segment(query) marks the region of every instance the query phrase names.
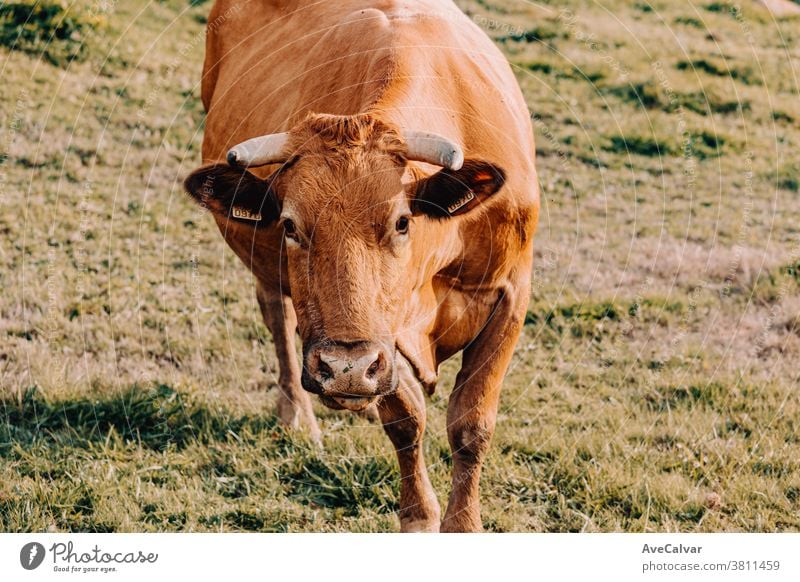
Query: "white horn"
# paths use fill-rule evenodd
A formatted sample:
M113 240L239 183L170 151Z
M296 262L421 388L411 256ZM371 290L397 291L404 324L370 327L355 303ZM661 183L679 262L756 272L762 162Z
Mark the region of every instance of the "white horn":
M463 166L464 158L462 149L455 143L442 136L432 133L417 131L408 131L403 133L407 146L407 159L438 165L451 170L458 170Z
M260 166L287 161L287 155L282 152L288 140L289 133L276 133L253 138L239 144L230 149L227 154L227 161L232 166Z

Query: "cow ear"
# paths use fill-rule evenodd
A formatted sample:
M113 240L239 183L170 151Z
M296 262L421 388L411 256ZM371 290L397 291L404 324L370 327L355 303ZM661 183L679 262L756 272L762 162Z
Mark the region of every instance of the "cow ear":
M495 165L478 159L467 159L459 170L443 169L435 174L416 182L412 210L414 215L423 215L441 219L466 213L473 209L500 190L505 181L505 170Z
M246 170L234 168L226 164L215 164L196 169L184 181L184 188L196 202L219 218L229 219L255 227L265 226L276 220L279 215L279 206L277 198L272 188L270 179L261 179Z

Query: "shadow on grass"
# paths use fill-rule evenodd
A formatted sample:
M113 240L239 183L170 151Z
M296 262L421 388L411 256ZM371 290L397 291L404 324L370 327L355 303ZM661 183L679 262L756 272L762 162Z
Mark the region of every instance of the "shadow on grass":
M399 477L393 463L386 459L378 457L362 459L323 457L316 455L297 457L277 469L278 477L292 496L307 504L333 509L341 510L346 516L358 516L362 510L367 509L380 513L394 513L399 509L398 492Z
M193 443L207 443L227 440L231 433L239 433L246 428L251 433L277 429L277 420L271 416L238 416L223 408L213 409L165 385L160 385L154 388L133 387L123 392L104 398L84 398L50 401L36 388L29 388L21 398L0 398L0 456L7 456L17 445L27 448L44 442L53 444L80 447L106 440L112 432L124 440L154 450L181 449Z
M95 514L95 502L103 493L80 477L84 462L108 454L112 456L120 444L155 451L180 451L197 444L205 447L206 461L195 467L197 474L213 484L214 494L233 502L252 497L264 499L260 486L265 480L258 467L245 470L231 459L234 455L218 444L235 441L238 455L271 459L267 469L278 477L286 494L304 505L327 508L342 516L357 516L366 511L387 514L397 511L399 480L394 463L388 459L371 457L359 459L327 455L283 429L272 415L239 416L223 406L210 406L201 400L165 385L147 388L136 385L123 392L100 397L48 399L39 389L31 388L20 397L0 397L0 459L14 464L17 475L46 479L49 485L36 504L53 506L56 498L59 511L39 517L67 531L113 531L119 524L100 522ZM275 531L275 512L236 508L216 515L213 525L248 531ZM149 502L142 506L141 518L145 524L169 530L184 528L191 518L187 512ZM30 520L27 498L16 496L0 502L0 528L13 529ZM141 480L168 489L174 485L175 467L164 465L137 472Z

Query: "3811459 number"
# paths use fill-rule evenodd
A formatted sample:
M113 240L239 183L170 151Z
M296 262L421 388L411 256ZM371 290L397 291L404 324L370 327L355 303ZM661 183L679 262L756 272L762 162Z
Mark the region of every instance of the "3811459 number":
M780 562L777 560L737 560L729 562L729 570L734 571L778 571L780 568Z

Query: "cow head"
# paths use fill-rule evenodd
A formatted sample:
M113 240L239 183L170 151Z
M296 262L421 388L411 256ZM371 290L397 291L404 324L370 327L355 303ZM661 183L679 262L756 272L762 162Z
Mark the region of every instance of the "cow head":
M289 132L242 143L229 153L229 163L203 167L190 175L184 183L189 194L220 219L251 226L253 237L276 227L283 230L290 287L304 349L303 386L333 408L363 409L378 396L394 392L398 381L396 338L403 330L410 295L419 281L419 255L434 239L423 234L444 226L450 218L470 211L502 187L505 172L491 163L462 157L460 148L433 136L417 133L410 138L398 129L370 115L346 116L312 115ZM430 176L410 172L406 163L411 159L445 166ZM283 165L271 175L261 179L240 165L261 165L278 162Z

